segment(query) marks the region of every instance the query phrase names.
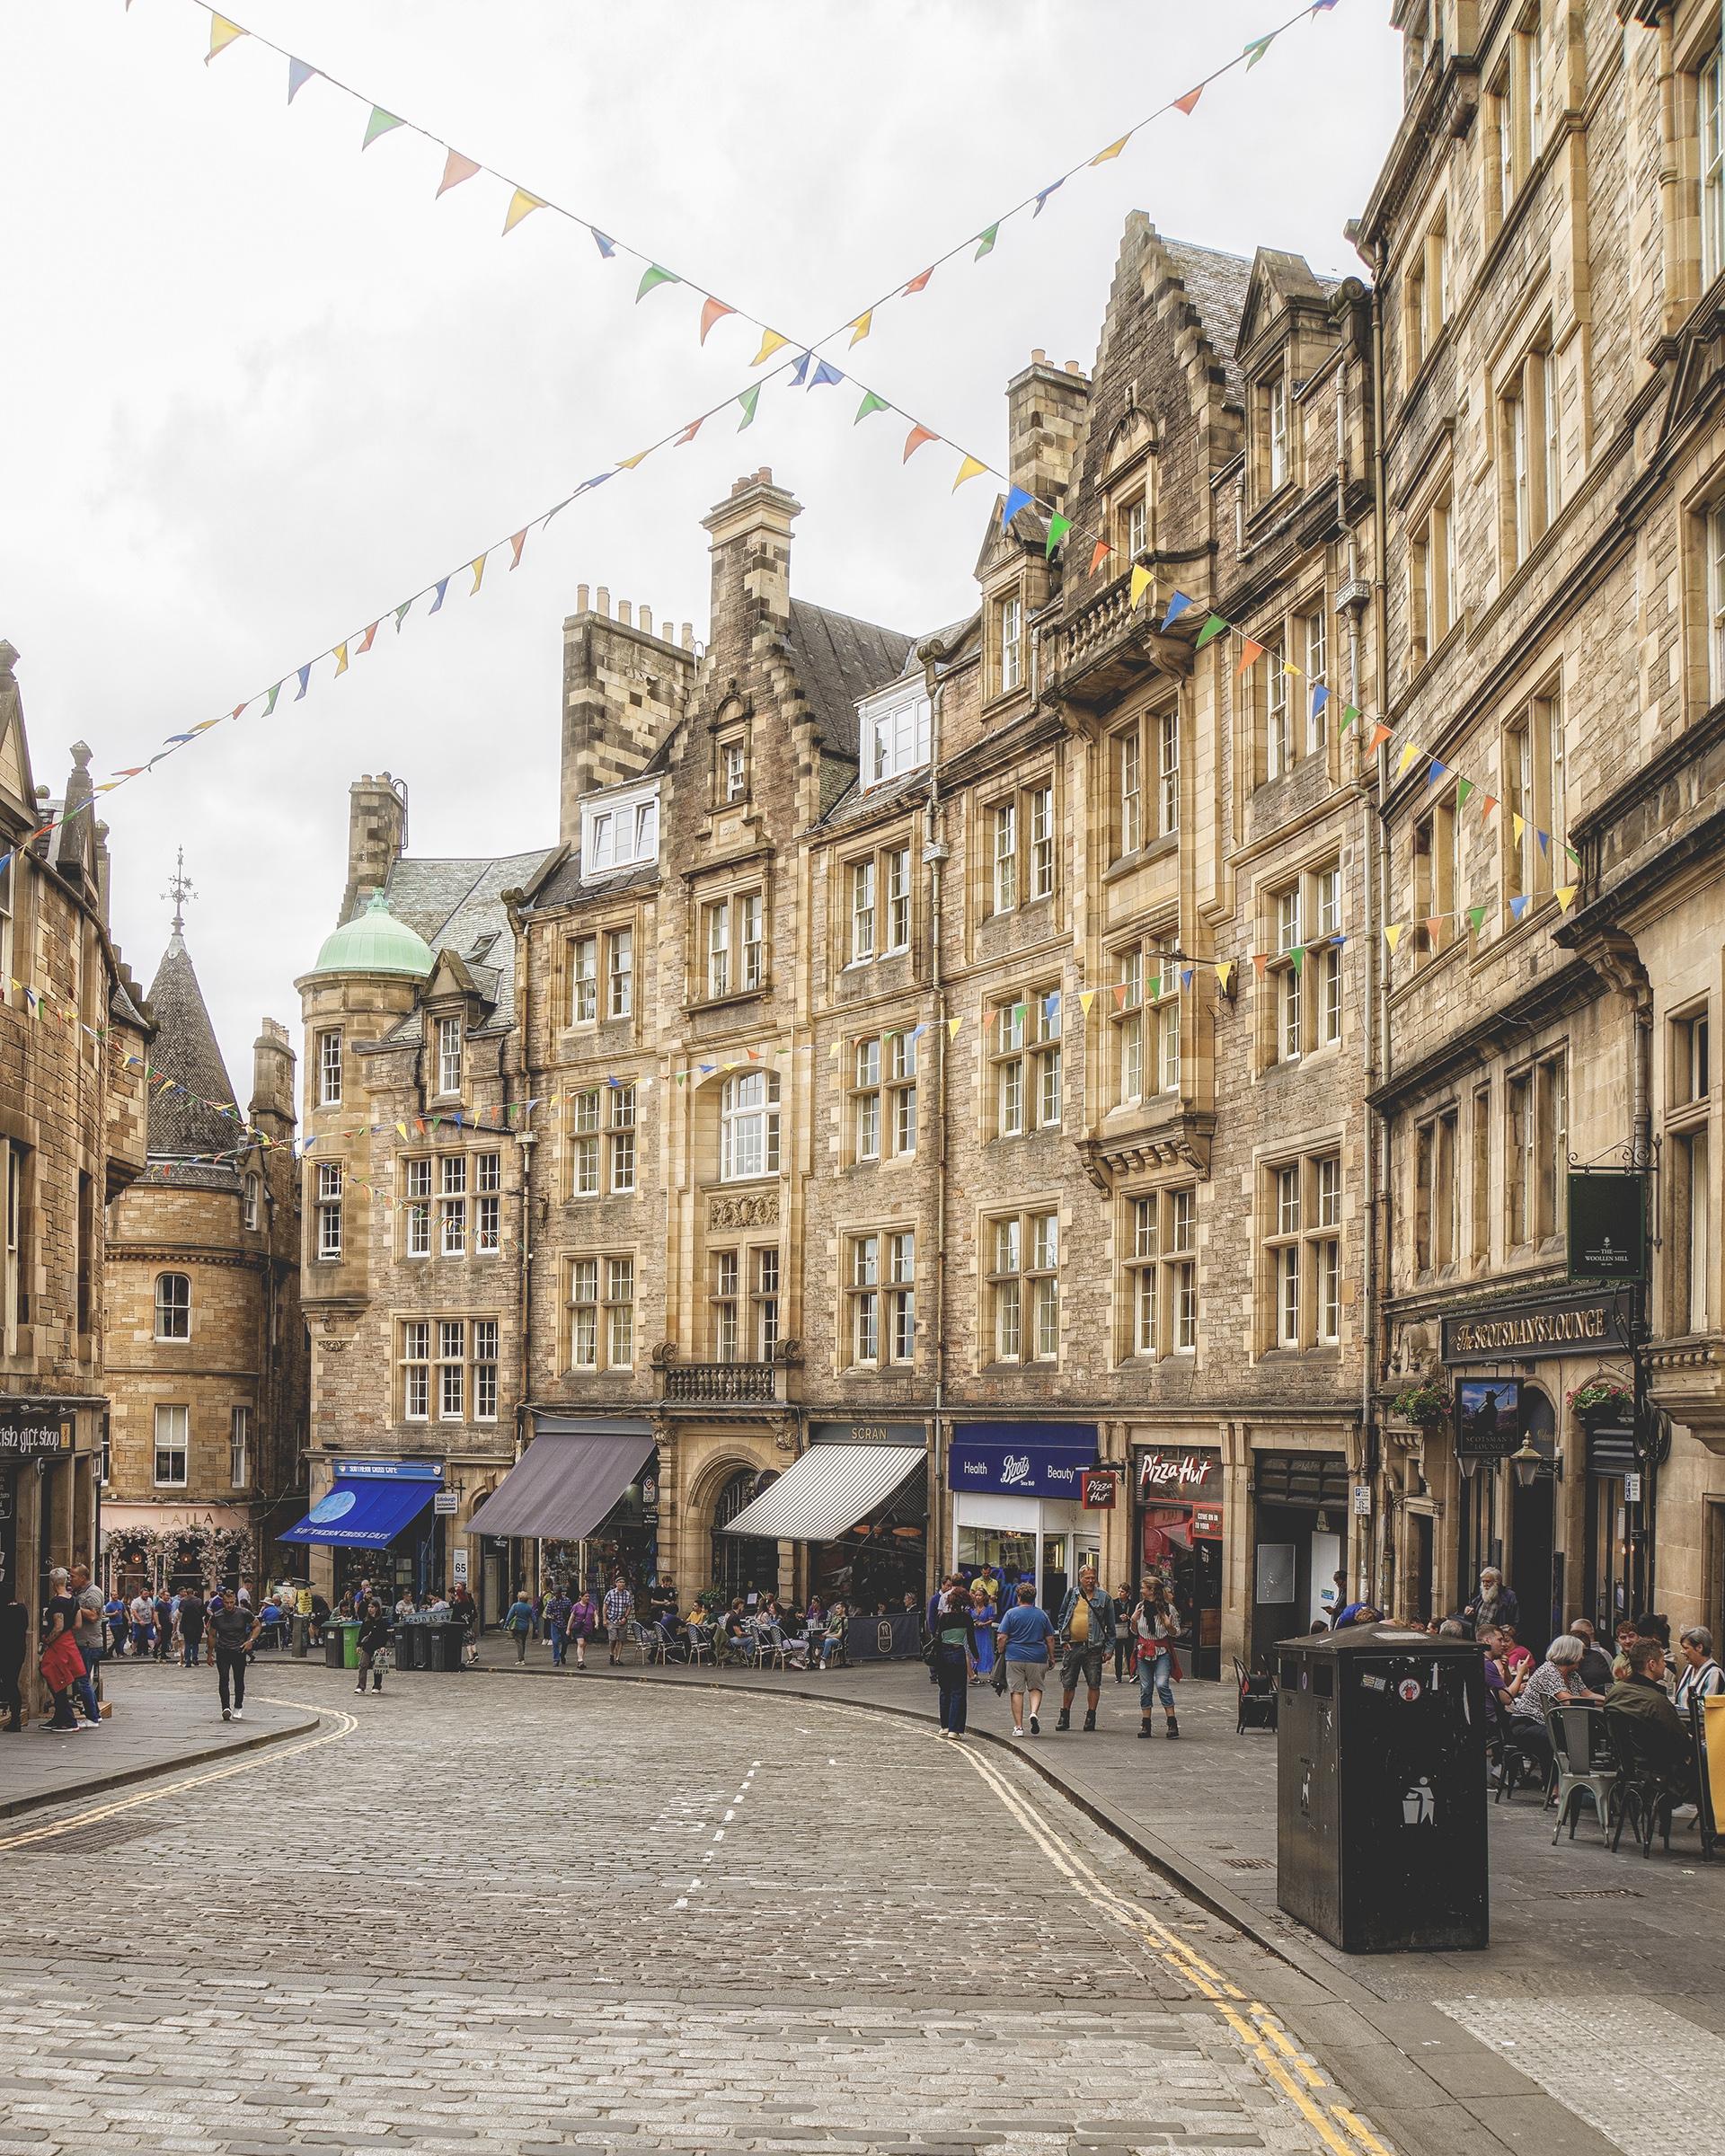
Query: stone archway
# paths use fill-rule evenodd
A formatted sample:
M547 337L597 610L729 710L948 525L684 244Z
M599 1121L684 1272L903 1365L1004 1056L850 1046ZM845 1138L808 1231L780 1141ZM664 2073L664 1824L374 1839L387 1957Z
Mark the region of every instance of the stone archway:
M686 1597L719 1583L713 1570L713 1538L722 1514L729 1518L739 1507L736 1500L742 1482L780 1471L786 1463L769 1436L725 1433L713 1433L717 1442L690 1474L679 1515L677 1563L679 1591ZM776 1543L774 1562L757 1584L763 1593L779 1588ZM686 1433L679 1441L686 1458L692 1446Z

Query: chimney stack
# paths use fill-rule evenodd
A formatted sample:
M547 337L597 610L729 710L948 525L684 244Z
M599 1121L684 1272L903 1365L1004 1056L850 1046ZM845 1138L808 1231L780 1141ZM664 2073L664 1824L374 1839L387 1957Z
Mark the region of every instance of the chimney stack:
M1012 485L1026 489L1039 504L1060 506L1072 479L1074 462L1087 406L1091 384L1075 361L1057 368L1039 348L1032 351L1031 365L1008 384L1009 409L1009 470Z
M342 923L353 918L385 880L392 866L400 856L407 837L407 791L404 782L395 782L386 770L375 776L365 774L350 786L348 876L340 919Z
M712 561L711 638L716 642L730 629L739 649L748 649L756 626L765 620L783 630L789 624L791 527L801 507L787 490L775 485L769 467L737 479L727 499L717 505L703 523L710 535Z

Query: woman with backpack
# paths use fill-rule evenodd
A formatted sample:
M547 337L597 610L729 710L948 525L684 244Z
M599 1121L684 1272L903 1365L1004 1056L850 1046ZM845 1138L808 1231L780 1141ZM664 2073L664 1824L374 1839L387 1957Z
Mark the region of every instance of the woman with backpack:
M1140 1739L1154 1736L1154 1702L1159 1698L1165 1712L1167 1738L1177 1739L1179 1735L1172 1683L1179 1673L1174 1648L1181 1624L1159 1582L1147 1575L1142 1581L1140 1597L1132 1617L1141 1705Z

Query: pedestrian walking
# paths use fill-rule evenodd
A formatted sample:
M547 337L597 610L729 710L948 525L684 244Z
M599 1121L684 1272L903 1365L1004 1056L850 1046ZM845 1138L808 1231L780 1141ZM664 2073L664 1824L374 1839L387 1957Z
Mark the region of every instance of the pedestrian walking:
M248 1657L258 1635L259 1624L252 1612L232 1595L224 1595L217 1608L212 1602L208 1622L213 1646L223 1720L242 1720Z
M518 1586L514 1599L505 1615L505 1628L514 1639L518 1664L524 1664L533 1624L533 1610L523 1587Z
M1177 1740L1179 1734L1172 1683L1176 1672L1175 1646L1179 1630L1179 1619L1158 1581L1152 1576L1144 1577L1140 1597L1130 1617L1136 1647L1141 1715L1140 1739L1154 1736L1154 1702L1159 1699L1164 1710L1167 1737Z
M574 1606L560 1586L554 1586L546 1596L543 1614L546 1635L551 1648L553 1666L564 1666L570 1620Z
M1115 1682L1119 1683L1124 1683L1128 1664L1133 1656L1134 1646L1131 1623L1134 1605L1129 1585L1122 1585L1112 1598L1115 1616L1114 1664Z
M153 1603L154 1635L153 1658L159 1662L167 1660L172 1650L171 1640L173 1613L172 1597L164 1590L156 1595Z
M1039 1710L1055 1629L1044 1611L1036 1605L1034 1583L1025 1579L1018 1584L1015 1601L999 1621L996 1641L1004 1658L1004 1673L1016 1736L1039 1734ZM1024 1708L1028 1698L1028 1724Z
M627 1640L634 1607L633 1596L627 1586L623 1572L614 1574L614 1584L604 1598L603 1613L609 1648L609 1661L614 1666L621 1663L623 1644Z
M129 1606L131 1630L131 1651L135 1658L146 1657L150 1647L154 1620L154 1607L152 1600L141 1589L132 1597Z
M373 1693L380 1693L390 1640L390 1626L379 1604L373 1599L361 1621L357 1644L358 1679L356 1693L365 1693L367 1675L371 1675Z
M100 1589L92 1584L88 1567L80 1563L72 1568L70 1587L78 1610L74 1636L83 1661L85 1683L77 1694L89 1720L100 1724L97 1680L103 1646L104 1599Z
M197 1669L201 1658L207 1619L205 1604L200 1590L194 1586L182 1591L180 1600L179 1624L182 1665L186 1669Z
M597 1627L598 1613L591 1590L584 1587L571 1605L570 1622L570 1633L574 1645L577 1668L585 1670L587 1648Z
M968 1725L968 1686L976 1673L977 1642L971 1600L966 1583L954 1574L944 1583L926 1650L932 1657L939 1689L941 1736L950 1739L962 1738Z
M0 1584L0 1729L15 1734L22 1729L22 1674L28 1642L28 1611L16 1595L14 1583L9 1578Z
M976 1640L977 1676L984 1681L992 1675L996 1661L995 1627L996 1611L992 1596L992 1584L986 1575L979 1575L969 1583L972 1620ZM912 1612L916 1609L916 1597L907 1597Z
M49 1574L49 1596L43 1616L40 1670L53 1700L53 1719L46 1727L58 1731L75 1731L85 1725L73 1708L74 1687L88 1683L75 1640L76 1603L70 1591L70 1575L65 1568L55 1568Z
M1060 1731L1070 1729L1070 1713L1081 1675L1086 1689L1086 1711L1083 1727L1085 1732L1095 1732L1103 1666L1112 1647L1114 1617L1112 1600L1098 1588L1095 1567L1082 1567L1076 1585L1066 1591L1055 1626L1064 1643L1062 1664L1062 1706L1055 1727Z
M127 1602L117 1588L104 1605L104 1615L107 1622L110 1640L110 1651L117 1657L124 1655L130 1631L130 1620Z

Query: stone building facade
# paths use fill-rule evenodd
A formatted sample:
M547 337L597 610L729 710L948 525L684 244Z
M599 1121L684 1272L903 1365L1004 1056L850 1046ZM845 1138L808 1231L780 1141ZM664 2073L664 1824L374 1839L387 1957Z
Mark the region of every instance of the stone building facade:
M300 1311L301 1181L296 1157L295 1053L286 1028L266 1018L255 1045L250 1103L243 1111L222 1058L178 915L148 1001L158 1030L150 1055L146 1168L111 1208L105 1292L111 1413L108 1478L102 1495L102 1575L126 1595L188 1580L262 1583L280 1570L273 1537L304 1512L307 1355Z
M39 1619L52 1565L96 1564L101 1480L109 1409L103 1316L108 1206L143 1170L146 1143L143 1061L153 1030L146 1003L109 937L107 827L93 820L89 749L78 742L62 800L34 784L13 645L0 641L0 1595L23 1600L30 1613L26 1686L32 1686ZM44 833L41 826L62 810L75 812Z
M1386 1392L1452 1398L1460 1385L1517 1380L1531 1462L1461 1474L1447 1427L1392 1417L1384 1590L1420 1607L1446 1603L1483 1559L1504 1563L1535 1646L1570 1613L1606 1624L1647 1600L1679 1623L1725 1620L1725 1426L1721 1414L1719 1077L1709 1053L1725 936L1720 840L1725 834L1725 436L1719 419L1725 202L1720 174L1720 14L1703 4L1475 6L1402 4L1407 110L1358 234L1380 297L1387 565L1380 696L1398 747L1382 775L1387 917L1406 923L1386 978L1387 1061L1374 1095L1388 1140ZM1566 1186L1573 1166L1651 1169L1652 1279L1640 1310L1632 1291L1570 1281L1565 1265ZM1638 1462L1610 1407L1590 1423L1581 1406L1611 1386L1632 1392L1638 1352L1653 1407L1669 1417L1665 1462Z

